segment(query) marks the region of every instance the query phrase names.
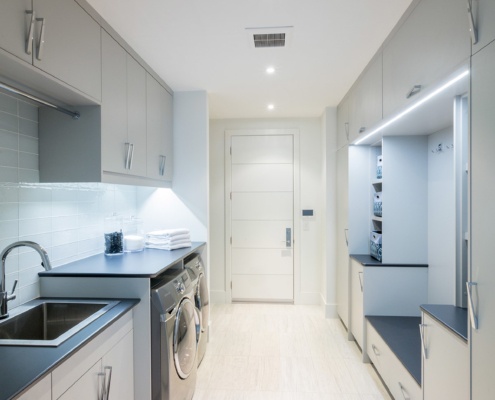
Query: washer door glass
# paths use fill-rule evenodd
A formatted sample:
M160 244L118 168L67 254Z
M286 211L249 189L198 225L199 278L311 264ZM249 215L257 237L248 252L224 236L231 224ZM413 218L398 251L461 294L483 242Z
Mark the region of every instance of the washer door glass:
M173 348L174 356L174 363L178 374L182 379L186 379L191 373L196 362L197 343L196 342L196 331L195 312L193 303L188 299L183 299L179 306L176 317L174 328Z
M202 325L201 328L201 332L205 332L208 325L209 317L209 298L208 293L207 282L206 277L204 273L200 273L199 280L198 288L199 294L199 302L197 298L196 301L200 305L196 304L196 305L201 312L201 321Z

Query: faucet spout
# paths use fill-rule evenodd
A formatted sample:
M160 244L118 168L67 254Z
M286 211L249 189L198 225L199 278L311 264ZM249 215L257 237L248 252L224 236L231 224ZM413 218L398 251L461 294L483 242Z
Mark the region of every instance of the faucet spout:
M52 269L48 255L45 249L37 243L30 241L18 241L7 246L0 254L1 265L0 266L0 319L8 317L7 304L8 302L16 298L14 293L17 282L16 280L11 294L9 295L6 290L6 258L13 249L25 246L34 249L40 256L42 261L41 265L48 271Z

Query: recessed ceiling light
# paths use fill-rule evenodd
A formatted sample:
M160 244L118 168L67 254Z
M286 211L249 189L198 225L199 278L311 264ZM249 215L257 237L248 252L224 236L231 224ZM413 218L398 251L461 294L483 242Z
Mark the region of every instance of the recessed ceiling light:
M267 67L266 72L267 74L271 74L275 73L275 68L273 67Z
M268 104L267 106L268 110L273 110L275 108L274 105L275 104Z

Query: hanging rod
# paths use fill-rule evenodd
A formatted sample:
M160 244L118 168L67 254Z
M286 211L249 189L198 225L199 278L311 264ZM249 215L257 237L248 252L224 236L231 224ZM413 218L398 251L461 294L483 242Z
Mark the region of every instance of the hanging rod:
M41 99L22 91L4 83L0 81L0 88L4 89L10 92L21 96L29 99L45 106L47 106L70 116L75 120L79 119L80 115L78 112L73 112L62 107L53 104Z

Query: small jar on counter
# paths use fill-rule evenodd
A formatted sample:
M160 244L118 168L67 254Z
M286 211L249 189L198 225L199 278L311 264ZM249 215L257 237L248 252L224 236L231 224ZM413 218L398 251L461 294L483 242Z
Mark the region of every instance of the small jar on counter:
M123 240L123 221L122 217L117 215L112 215L114 216L104 218L104 231L105 247L104 254L107 256L111 256L122 255L124 251Z
M132 217L129 219L124 220L124 252L138 252L143 251L145 242L143 227L143 220L139 218Z

